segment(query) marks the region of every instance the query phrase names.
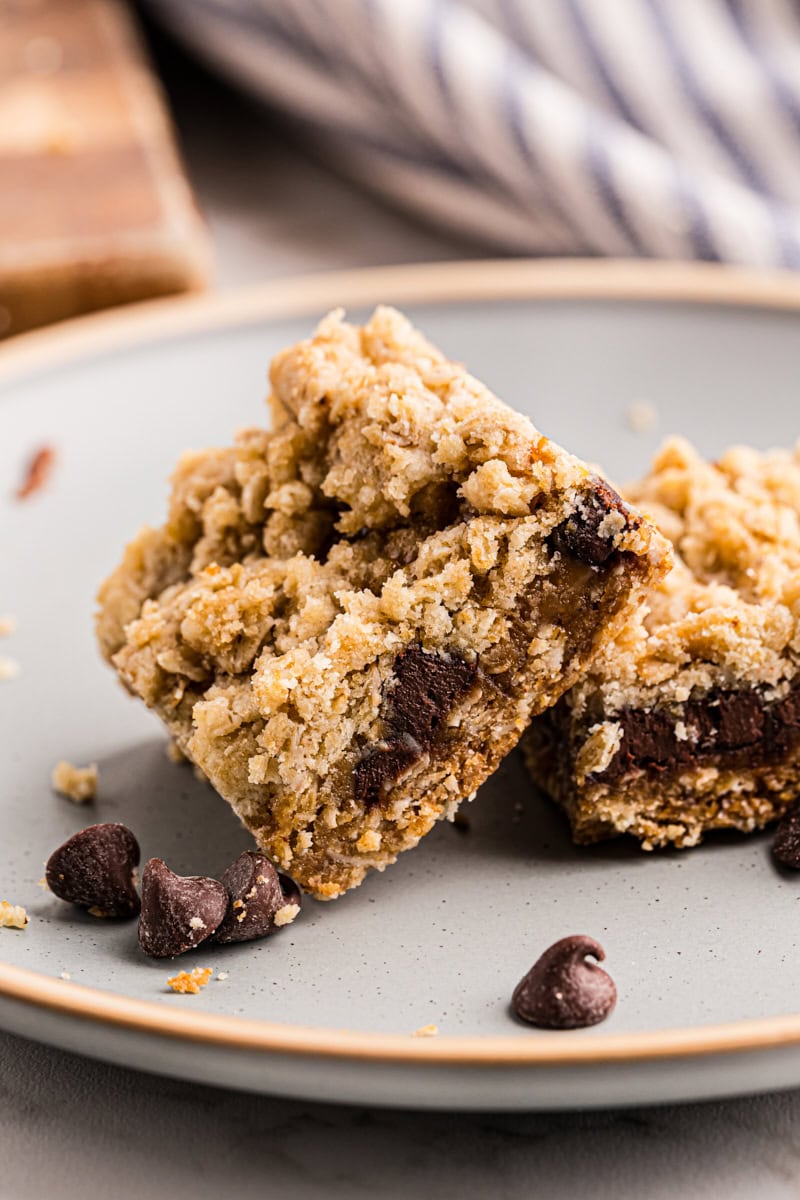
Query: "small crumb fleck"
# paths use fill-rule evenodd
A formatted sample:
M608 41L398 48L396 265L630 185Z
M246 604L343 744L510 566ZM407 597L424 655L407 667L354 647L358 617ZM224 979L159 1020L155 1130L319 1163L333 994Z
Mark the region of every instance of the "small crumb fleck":
M188 760L174 740L171 740L166 743L165 751L167 758L172 762L176 764L182 764L188 762Z
M42 876L37 882L37 886L41 888L46 891L50 890L49 886L47 882L46 876Z
M19 665L15 660L8 658L0 657L0 681L6 681L11 680L19 676L21 669Z
M167 985L175 992L181 994L198 994L201 989L207 985L213 972L211 967L201 968L197 967L190 972L183 971L167 980Z
M105 919L109 916L108 912L97 906L90 906L87 911L90 915L99 919Z
M0 903L0 927L19 929L24 929L28 922L28 918L25 908L18 905L14 905L7 901L3 900Z
M225 972L219 972L215 978L219 981L226 981L229 977L229 973Z
M360 852L365 853L375 852L380 850L382 840L381 835L377 830L366 830L358 839L356 843L356 847Z
M206 928L205 922L198 916L193 916L189 922L190 928L193 930L201 930Z
M62 971L60 975L60 979L67 981L71 980L71 974L67 971Z
M656 408L650 403L646 401L631 403L626 412L626 422L630 430L636 433L642 433L647 432L655 428L658 422L658 414Z
M296 918L300 911L300 907L296 904L286 904L276 911L274 919L274 923L276 927L281 927L290 923Z
M435 1023L430 1023L419 1028L413 1032L412 1037L432 1037L437 1036L439 1032L438 1027Z
M61 760L56 764L51 774L51 784L55 791L77 803L85 803L94 799L96 795L98 780L98 767L94 763L84 767L78 767L65 760Z
M28 463L21 483L16 492L16 499L21 500L26 499L43 488L49 479L55 464L56 455L53 447L45 446L36 451Z
M16 623L14 618L10 616L0 616L0 637L10 636L16 630Z

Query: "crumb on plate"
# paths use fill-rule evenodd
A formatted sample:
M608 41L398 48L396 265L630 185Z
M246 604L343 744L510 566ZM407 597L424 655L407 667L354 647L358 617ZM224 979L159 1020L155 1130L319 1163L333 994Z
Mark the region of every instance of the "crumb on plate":
M202 968L196 967L191 972L183 971L167 980L168 987L178 994L198 994L202 988L206 986L212 975L212 967Z
M55 766L51 775L51 782L55 791L77 803L85 803L95 798L98 784L98 766L93 763L85 767L78 767L65 760L61 760Z
M631 404L626 411L626 422L629 429L636 433L648 432L656 427L658 420L658 412L654 405L646 401L639 401Z
M296 918L300 911L300 906L294 903L290 903L283 906L276 911L274 918L274 923L276 927L281 927L290 923Z
M229 976L228 972L220 971L216 976L216 981L223 981L228 980Z
M19 929L24 929L28 922L28 917L25 908L19 905L15 905L3 899L0 903L0 927Z
M26 499L43 488L50 478L56 459L55 450L51 447L46 445L39 448L33 455L27 464L23 479L16 492L16 499L21 500Z
M439 1031L438 1026L434 1023L430 1023L420 1027L412 1033L412 1037L418 1038L438 1036Z

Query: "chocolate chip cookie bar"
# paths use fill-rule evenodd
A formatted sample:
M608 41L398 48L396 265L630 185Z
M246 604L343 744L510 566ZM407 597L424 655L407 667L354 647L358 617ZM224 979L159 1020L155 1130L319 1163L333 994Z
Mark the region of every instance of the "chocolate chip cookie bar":
M316 897L331 898L360 883L369 868L384 869L481 784L518 740L532 716L555 702L630 615L645 588L667 567L668 543L600 478L553 443L432 346L395 310L381 308L360 329L331 314L311 338L277 356L271 368L273 430L248 429L228 448L186 455L177 466L167 524L141 532L101 590L98 632L102 649L130 690L159 714L177 744L232 806L266 853Z
M687 442L673 439L664 446L646 478L625 493L650 516L674 545L674 568L649 593L636 618L602 649L590 671L551 711L534 722L523 746L534 779L567 810L577 842L590 842L626 832L636 836L646 848L670 844L692 846L710 829L754 830L779 817L800 793L800 450L764 453L742 447L730 450L716 463L705 462Z

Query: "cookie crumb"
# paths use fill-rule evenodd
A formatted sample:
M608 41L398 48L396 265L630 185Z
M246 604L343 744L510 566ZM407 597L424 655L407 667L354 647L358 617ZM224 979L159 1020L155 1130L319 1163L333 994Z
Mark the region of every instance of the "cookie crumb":
M630 404L626 412L626 422L629 429L636 433L642 433L650 431L656 427L658 420L658 412L652 404L646 401L641 401Z
M216 976L217 981L226 981L229 977L229 972L219 972Z
M28 922L28 918L27 913L24 907L12 904L8 901L2 900L0 903L0 927L19 929L24 929Z
M434 1023L430 1023L422 1026L413 1032L411 1036L420 1038L437 1036L439 1032L438 1026Z
M87 911L91 915L99 919L107 919L109 915L108 912L97 906L90 906Z
M37 882L36 886L41 888L46 891L50 891L46 876L43 875Z
M71 980L71 974L67 971L62 971L60 975L60 979L67 981Z
M276 911L274 918L274 923L276 927L281 927L290 923L299 915L300 907L296 904L290 903L283 906Z
M10 616L0 616L0 637L10 636L16 630L16 623L14 618Z
M21 483L16 492L16 500L22 500L26 499L42 489L48 481L54 467L56 457L54 449L49 446L44 446L36 451L28 463Z
M98 781L98 767L94 763L84 767L78 767L65 760L61 760L56 764L51 774L51 784L55 791L77 803L85 803L95 799Z
M4 681L11 680L19 676L21 669L19 665L15 660L8 658L0 657L0 681Z
M200 917L195 915L190 919L189 923L191 930L201 930L206 928L206 923Z
M167 757L172 763L181 764L188 762L187 758L174 740L171 740L166 743L165 752Z
M167 980L168 987L178 994L198 994L201 989L206 986L212 976L212 968L201 968L197 967L190 972L183 971Z

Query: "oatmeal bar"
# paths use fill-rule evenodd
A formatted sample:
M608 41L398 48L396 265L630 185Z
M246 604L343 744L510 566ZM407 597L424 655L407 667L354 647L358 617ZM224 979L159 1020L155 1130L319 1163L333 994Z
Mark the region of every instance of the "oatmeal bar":
M383 307L360 329L331 314L312 338L278 355L271 368L273 431L246 429L231 448L186 455L177 467L167 525L141 532L100 592L99 641L127 687L160 715L177 744L232 805L265 852L316 897L331 898L360 883L369 868L383 869L481 784L516 743L532 715L553 704L636 605L643 589L666 567L667 543L602 480L546 438L428 343L399 313Z
M646 848L668 844L694 846L706 830L732 828L749 832L779 817L800 793L800 450L763 453L739 446L714 463L705 462L684 440L673 439L660 450L647 477L625 493L650 516L674 545L675 566L649 594L638 615L598 656L589 674L533 725L523 744L533 778L567 810L577 842L590 842L622 833L634 834Z

